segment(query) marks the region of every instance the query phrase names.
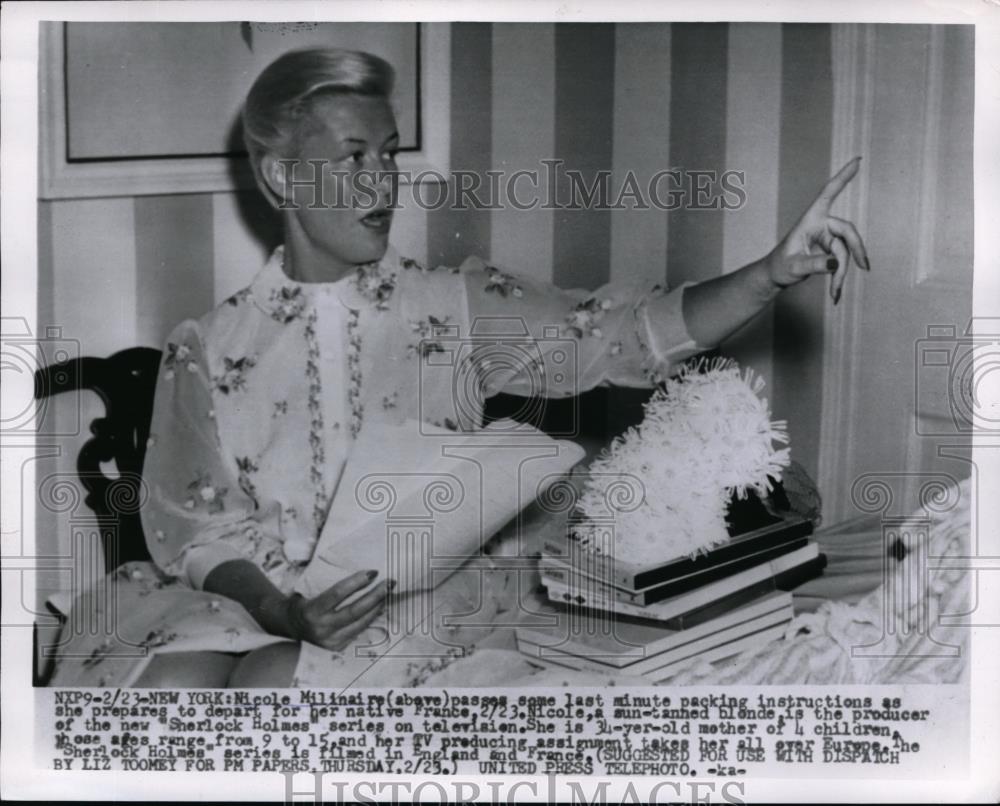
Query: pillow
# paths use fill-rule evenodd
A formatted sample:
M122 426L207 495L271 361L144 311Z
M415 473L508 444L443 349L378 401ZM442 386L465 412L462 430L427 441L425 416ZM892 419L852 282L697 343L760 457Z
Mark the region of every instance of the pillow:
M436 587L487 542L498 531L582 459L585 451L573 442L553 439L534 428L508 420L499 420L476 432L456 432L409 420L399 426L385 426L360 435L347 462L323 530L310 561L294 588L304 596L315 596L340 579L358 570L377 569L382 577L397 580L397 593Z

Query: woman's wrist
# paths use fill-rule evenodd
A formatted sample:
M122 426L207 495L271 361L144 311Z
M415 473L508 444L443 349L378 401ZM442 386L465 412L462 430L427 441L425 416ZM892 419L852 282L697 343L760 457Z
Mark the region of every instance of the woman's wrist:
M774 280L770 264L771 256L769 255L748 266L751 284L755 296L764 304L771 302L785 287Z
M296 599L302 599L299 595L295 594L288 596L278 592L263 597L256 612L252 614L264 630L271 634L294 639L299 639L299 627L295 612Z

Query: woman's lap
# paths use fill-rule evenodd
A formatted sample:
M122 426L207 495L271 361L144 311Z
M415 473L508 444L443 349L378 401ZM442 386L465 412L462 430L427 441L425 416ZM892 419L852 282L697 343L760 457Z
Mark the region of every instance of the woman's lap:
M57 660L51 686L134 686L154 657L178 653L214 652L232 654L242 654L285 639L265 633L240 604L228 599L192 589L164 576L151 563L128 563L77 598L72 607L56 648Z
M186 675L185 660L174 658L152 664L154 658L208 653L240 655L281 642L297 648L296 643L265 633L240 604L226 598L190 588L162 574L150 563L129 563L76 599L61 634L52 686L131 686L158 679L168 671ZM335 653L305 644L295 673L285 682L325 687L397 685L418 681L462 656L493 633L499 614L513 608L512 599L529 585L518 580L524 573L507 569L477 569L453 574L432 592L405 595L394 600L392 620L387 616L378 628L369 630L342 652ZM263 681L269 677L259 669L234 667L235 679ZM287 650L276 650L269 656L280 657L285 666L290 655Z
M198 651L196 652L179 652L160 654L153 657L135 682L135 686L141 688L224 688L229 684L230 676L240 660L239 656L214 651Z

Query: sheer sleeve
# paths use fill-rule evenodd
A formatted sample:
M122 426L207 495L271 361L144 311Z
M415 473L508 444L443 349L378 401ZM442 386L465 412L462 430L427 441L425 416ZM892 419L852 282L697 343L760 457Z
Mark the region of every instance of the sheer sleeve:
M684 285L669 292L661 286L609 284L594 291L560 289L551 284L519 276L471 257L461 267L466 286L473 342L482 342L480 368L484 397L501 392L527 396L563 397L574 395L602 384L647 387L668 376L679 363L711 346L696 344L687 331L682 309ZM491 353L503 354L500 360L491 360Z
M253 517L257 504L240 486L237 468L223 458L215 418L208 366L198 328L194 321L180 324L168 338L157 383L151 427L143 473L149 497L142 511L143 530L152 559L167 573L184 579L199 590L210 571L223 561L248 557L248 547L259 541L259 524Z

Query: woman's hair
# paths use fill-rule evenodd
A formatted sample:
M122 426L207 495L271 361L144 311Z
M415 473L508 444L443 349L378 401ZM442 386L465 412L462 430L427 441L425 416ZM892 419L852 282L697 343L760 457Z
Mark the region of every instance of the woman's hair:
M331 48L312 48L287 52L271 63L256 79L247 96L242 113L243 135L253 171L259 185L263 185L260 170L260 159L268 152L285 158L292 156L302 124L309 116L317 99L331 95L348 94L389 98L394 85L394 70L384 59L368 53Z

